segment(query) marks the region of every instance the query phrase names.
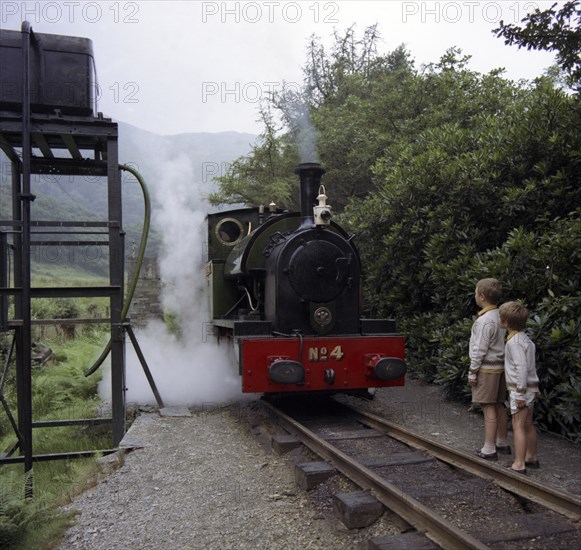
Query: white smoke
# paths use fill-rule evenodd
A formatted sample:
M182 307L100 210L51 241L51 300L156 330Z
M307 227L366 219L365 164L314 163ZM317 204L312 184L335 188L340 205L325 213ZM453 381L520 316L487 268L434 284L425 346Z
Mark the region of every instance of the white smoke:
M298 146L301 163L313 162L318 163L319 161L317 149L317 131L311 119L310 105L301 95L292 90L286 90L278 100L283 109L285 121L294 135L295 144Z
M241 383L234 361L234 353L225 342L218 346L212 335L208 333L209 307L204 270L206 239L205 217L208 206L202 198L205 191L195 178L191 161L183 154L176 156L162 155L157 151L156 156L169 159L160 166L160 172L154 182L148 182L153 201L157 206L152 215L152 224L162 231L162 243L160 255L160 274L163 286L162 301L164 309L176 316L179 326L180 338L170 333L162 321L151 322L143 329L135 333L162 399L165 405L196 405L210 402L225 403L241 396ZM127 362L126 373L127 401L142 404L156 404L155 398L129 339L127 339ZM110 394L110 375L104 374L99 393Z
M298 133L297 136L301 163L312 162L319 162L317 150L317 132L311 120L309 104L304 103L298 110L296 116L295 123L298 129Z

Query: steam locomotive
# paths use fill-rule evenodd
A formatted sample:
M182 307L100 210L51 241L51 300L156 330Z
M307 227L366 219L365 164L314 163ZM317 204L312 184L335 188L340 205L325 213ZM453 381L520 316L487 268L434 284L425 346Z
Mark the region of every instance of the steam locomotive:
M404 360L404 338L396 333L394 320L361 318L361 260L352 238L334 221L321 180L325 171L318 163L303 163L294 171L300 177L300 212L283 211L271 203L266 212L264 207L235 209L208 215L208 259L206 270L210 299L211 333L221 341L226 341L237 349L242 391L250 393L337 392L367 395L369 388L403 385L406 368Z

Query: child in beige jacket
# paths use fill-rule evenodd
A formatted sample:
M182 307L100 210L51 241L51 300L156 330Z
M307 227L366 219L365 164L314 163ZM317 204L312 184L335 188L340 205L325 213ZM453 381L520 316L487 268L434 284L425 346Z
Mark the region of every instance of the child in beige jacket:
M479 280L475 290L475 302L482 308L472 327L469 348L470 363L468 382L472 387L472 402L480 404L484 414L485 430L485 439L483 447L476 452L477 456L489 460L498 460L497 452L512 453L507 439L507 415L504 403L506 396L506 389L504 371L504 340L506 331L501 328L498 310L496 306L502 294L502 285L498 280L491 278Z

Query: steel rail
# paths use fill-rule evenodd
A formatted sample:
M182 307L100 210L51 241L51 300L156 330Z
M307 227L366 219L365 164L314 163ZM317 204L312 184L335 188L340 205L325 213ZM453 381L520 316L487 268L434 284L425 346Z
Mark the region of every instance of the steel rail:
M379 476L370 469L357 462L344 453L268 402L264 400L262 403L279 423L298 438L303 444L330 463L339 471L363 489L369 491L379 501L411 525L418 531L443 548L454 550L479 549L483 550L490 548L443 518L414 498L399 489Z
M490 479L499 486L522 497L527 498L551 509L575 521L579 521L581 517L581 500L571 495L554 489L520 474L512 472L507 468L478 458L469 454L408 431L400 426L373 414L359 410L349 405L340 403L351 411L357 421L377 430L382 431L395 439L418 449L426 450L434 457L447 463L484 478Z

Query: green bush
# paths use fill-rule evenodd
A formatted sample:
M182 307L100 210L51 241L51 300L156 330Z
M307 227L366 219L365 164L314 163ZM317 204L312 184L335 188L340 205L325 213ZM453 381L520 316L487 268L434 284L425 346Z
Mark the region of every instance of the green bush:
M375 163L379 191L365 201L352 205L343 217L359 235L358 241L366 271L366 295L370 297L369 309L372 314L395 316L406 334L408 366L419 377L442 384L450 397L467 401L470 394L467 381L469 330L477 309L473 299L475 284L480 278L495 277L503 282L503 301L522 299L531 311L530 334L538 348L537 366L542 392L537 409L538 424L575 440L581 440L579 321L580 317L578 267L581 263L581 139L581 106L577 97L571 97L542 80L525 95L517 88L502 107L502 116L493 116L484 109L467 121L452 120L403 139ZM445 78L454 97L454 86L464 86L464 92L482 93L483 81L458 74Z
M79 317L81 311L78 301L69 299L61 298L52 299L50 298L40 298L32 301L31 304L31 312L33 318L44 319L70 319Z
M562 434L581 443L581 435L579 428L581 421L581 304L578 285L571 282L575 295L549 296L536 305L534 314L528 325L528 331L537 346L537 369L540 380L541 394L537 411L538 421L542 427Z

